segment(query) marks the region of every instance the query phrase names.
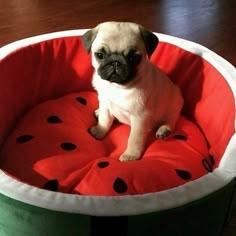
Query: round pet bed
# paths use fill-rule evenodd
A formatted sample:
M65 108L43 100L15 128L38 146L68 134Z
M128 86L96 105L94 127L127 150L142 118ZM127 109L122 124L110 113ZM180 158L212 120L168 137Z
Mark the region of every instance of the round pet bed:
M91 85L93 71L90 59L81 42L81 36L85 30L74 30L42 35L14 42L0 49L0 102L1 106L0 133L1 150L0 155L0 206L1 210L0 229L2 235L101 235L220 235L231 201L236 173L235 117L236 69L222 58L203 46L181 39L159 34L160 42L150 60L168 74L172 80L180 86L184 97L185 104L175 130L169 137L163 140L156 140L153 133L149 136L147 148L141 160L122 163L118 159L125 147L129 133L129 126L115 122L111 131L104 140L98 141L89 134L88 129L97 122L92 112L98 107L97 96Z

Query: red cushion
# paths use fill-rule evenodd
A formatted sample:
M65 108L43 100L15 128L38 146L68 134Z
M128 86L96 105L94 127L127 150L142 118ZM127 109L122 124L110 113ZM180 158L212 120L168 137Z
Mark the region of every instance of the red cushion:
M149 136L148 147L140 161L121 162L118 160L119 156L125 149L129 133L129 126L122 124L114 124L112 130L103 141L95 140L88 132L88 128L96 123L93 113L98 104L96 93L90 91L71 94L55 100L48 101L37 106L24 116L8 139L2 151L2 168L10 174L25 182L39 187L63 192L94 195L109 195L140 194L159 191L178 186L187 182L192 181L212 170L211 160L208 156L208 150L203 136L195 125L183 117L180 118L175 131L166 140L156 140L153 133Z

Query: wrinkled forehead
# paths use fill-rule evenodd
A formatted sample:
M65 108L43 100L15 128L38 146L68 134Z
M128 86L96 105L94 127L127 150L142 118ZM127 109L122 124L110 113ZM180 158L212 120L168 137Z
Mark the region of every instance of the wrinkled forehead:
M92 46L92 49L96 51L97 50L105 49L107 51L111 53L122 53L127 50L131 50L130 49L142 52L145 50L144 44L138 27L132 27L124 25L121 26L117 25L106 25L99 28L98 33L96 37Z

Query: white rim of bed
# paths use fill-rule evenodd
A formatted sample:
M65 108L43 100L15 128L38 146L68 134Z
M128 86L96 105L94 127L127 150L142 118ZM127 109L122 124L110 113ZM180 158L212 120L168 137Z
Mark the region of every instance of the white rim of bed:
M35 206L58 211L83 214L101 216L109 216L132 215L142 214L165 210L181 206L188 203L206 196L220 189L229 183L232 179L236 177L236 145L236 136L234 133L225 151L219 166L211 173L207 174L196 180L174 188L159 192L139 195L111 196L87 196L72 194L68 194L44 190L21 182L9 176L0 169L0 193L10 198ZM229 85L235 98L236 98L236 69L227 61L209 49L199 44L183 39L159 33L155 33L161 42L166 42L177 46L202 57L210 63L222 74ZM11 53L21 48L48 40L65 37L80 36L88 29L81 30L75 30L63 31L40 35L19 40L0 48L0 61Z

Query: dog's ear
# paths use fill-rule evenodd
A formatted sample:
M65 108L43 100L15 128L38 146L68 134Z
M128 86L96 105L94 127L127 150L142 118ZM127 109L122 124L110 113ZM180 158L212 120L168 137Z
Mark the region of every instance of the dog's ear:
M92 28L94 29L89 30L82 35L82 41L85 48L88 53L90 52L91 48L93 42L96 37L98 31L97 28Z
M150 58L152 54L156 48L159 41L158 37L155 34L141 26L139 27L142 38L144 41L148 57Z

